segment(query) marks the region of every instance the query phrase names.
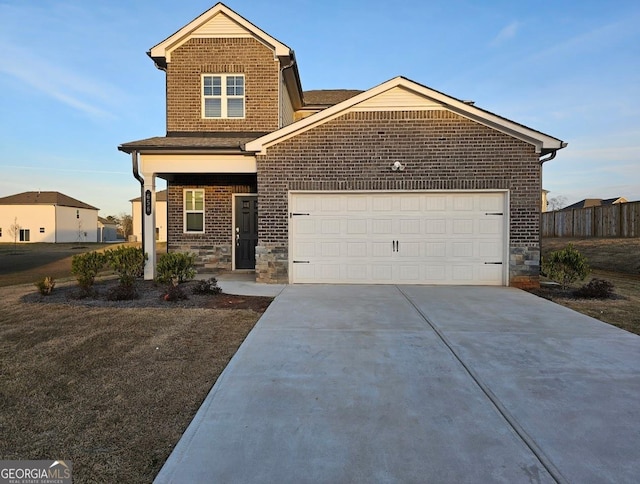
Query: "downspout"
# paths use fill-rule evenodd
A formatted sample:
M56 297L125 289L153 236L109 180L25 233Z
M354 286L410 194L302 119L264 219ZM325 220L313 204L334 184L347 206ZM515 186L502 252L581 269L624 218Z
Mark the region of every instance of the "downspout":
M540 168L541 172L540 181L539 193L542 194L542 167L545 162L553 160L557 154L557 150L553 150L546 158L539 158ZM539 268L540 274L542 271L542 212L540 209L539 222L539 246L540 250L539 261ZM563 147L567 146L563 142Z
M143 251L145 246L144 244L145 240L144 221L145 210L144 207L144 178L140 175L139 170L139 166L138 153L135 149L131 152L132 158L132 168L134 177L140 182L141 188L141 240Z

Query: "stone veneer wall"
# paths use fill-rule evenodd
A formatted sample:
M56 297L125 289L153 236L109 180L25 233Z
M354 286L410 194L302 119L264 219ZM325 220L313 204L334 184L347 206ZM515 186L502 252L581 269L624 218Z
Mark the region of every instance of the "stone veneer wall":
M169 252L188 252L195 253L197 257L197 269L202 272L232 269L232 253L233 194L250 193L256 193L256 175L185 175L177 177L174 181L167 182L168 241L167 245ZM184 233L184 189L205 189L205 233L201 234Z
M195 38L188 41L173 52L170 63L166 71L167 121L167 131L171 133L228 131L235 132L269 132L278 129L278 112L279 65L272 50L253 38ZM245 74L245 119L202 119L201 74Z
M448 111L400 111L396 112L352 112L268 148L265 156L258 156L258 180L259 239L256 254L257 280L263 282L288 282L288 190L452 190L509 189L510 199L510 249L509 272L510 284L516 286L536 286L539 282L541 168L533 146ZM407 165L404 171L391 171L390 166L395 160Z

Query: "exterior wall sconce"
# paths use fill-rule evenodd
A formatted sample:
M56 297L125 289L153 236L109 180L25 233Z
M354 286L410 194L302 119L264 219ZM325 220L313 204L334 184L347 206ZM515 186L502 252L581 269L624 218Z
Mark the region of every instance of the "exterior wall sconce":
M404 165L398 161L395 161L391 167L391 170L394 171L404 171L405 167L405 165Z

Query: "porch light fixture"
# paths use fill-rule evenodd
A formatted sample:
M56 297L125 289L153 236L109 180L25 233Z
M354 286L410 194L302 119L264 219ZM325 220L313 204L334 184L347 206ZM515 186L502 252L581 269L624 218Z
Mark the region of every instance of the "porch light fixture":
M392 171L404 171L405 167L401 162L397 161L395 161L391 167Z

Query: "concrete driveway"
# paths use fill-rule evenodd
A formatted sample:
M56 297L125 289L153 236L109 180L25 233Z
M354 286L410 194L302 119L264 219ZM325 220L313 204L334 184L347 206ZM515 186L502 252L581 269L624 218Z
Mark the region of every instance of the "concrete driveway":
M640 471L640 337L615 328L516 289L480 287L296 285L286 287L270 306L221 376L160 473L155 482L285 483L418 482L438 483L637 482Z

